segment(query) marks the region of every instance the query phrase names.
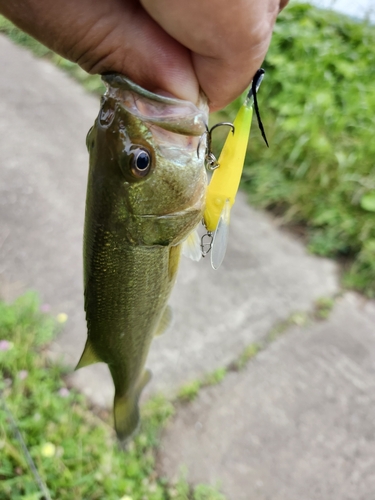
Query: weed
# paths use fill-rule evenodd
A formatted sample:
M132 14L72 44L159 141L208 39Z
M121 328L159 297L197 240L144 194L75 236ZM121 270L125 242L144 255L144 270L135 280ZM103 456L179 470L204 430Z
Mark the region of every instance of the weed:
M189 488L187 481L187 471L185 467L182 467L180 471L180 477L174 486L170 491L171 499L176 500L226 500L226 497L222 495L219 491L220 487L218 484L214 486L207 485L203 484L199 484L194 488Z
M203 381L203 385L207 386L216 385L220 383L224 378L227 372L228 371L224 368L219 368L214 371L210 373L205 376Z
M262 348L262 346L258 343L253 343L251 344L245 348L238 358L234 363L233 367L237 370L242 370L247 364L249 360L255 357Z
M194 491L194 500L225 500L225 497L217 491L218 487L213 487L205 485L197 485Z
M212 372L207 374L200 380L199 379L191 381L183 385L180 389L177 396L178 399L183 402L191 402L197 397L199 392L201 388L216 385L220 383L224 378L227 373L227 369L223 367L219 368Z
M199 392L199 391L203 385L203 382L199 380L194 380L184 384L180 389L178 393L178 398L182 401L193 401L197 396Z
M318 298L315 302L315 317L318 319L324 319L324 320L328 318L332 310L335 303L335 299L331 297L320 297L322 298Z
M307 325L310 319L310 314L305 312L293 312L287 319L280 322L273 327L270 331L267 336L266 343L267 344L274 341L278 338L283 334L292 326L297 326L301 327Z

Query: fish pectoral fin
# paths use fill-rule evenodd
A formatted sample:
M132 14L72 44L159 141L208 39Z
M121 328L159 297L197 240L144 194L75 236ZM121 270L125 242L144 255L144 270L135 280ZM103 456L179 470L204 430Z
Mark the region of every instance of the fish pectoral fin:
M140 379L131 396L127 395L121 395L115 394L114 403L114 414L115 428L118 439L123 443L127 441L138 429L140 421L140 415L138 402L142 391L151 378L151 373L149 370L145 370Z
M75 369L75 370L79 370L78 369L101 361L96 354L89 339L88 339L85 346L84 350L78 363Z
M154 336L158 336L162 334L170 328L173 322L173 313L172 308L168 305L167 305L160 320L157 328L154 334Z
M195 228L195 230L191 232L183 242L182 245L182 254L187 257L194 261L198 261L202 258L201 240L199 236L198 232Z

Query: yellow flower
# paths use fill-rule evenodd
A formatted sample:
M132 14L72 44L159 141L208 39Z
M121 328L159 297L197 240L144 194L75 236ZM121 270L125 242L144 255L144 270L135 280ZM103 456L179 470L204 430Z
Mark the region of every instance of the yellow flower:
M56 448L54 444L50 442L48 442L42 445L41 452L42 456L47 457L45 458L50 458L54 456L56 452Z
M56 317L57 322L58 322L62 324L66 322L68 318L68 315L65 313L59 313Z

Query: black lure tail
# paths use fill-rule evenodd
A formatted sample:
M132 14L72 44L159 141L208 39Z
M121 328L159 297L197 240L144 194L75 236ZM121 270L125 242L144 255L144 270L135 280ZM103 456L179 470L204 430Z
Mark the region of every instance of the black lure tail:
M258 123L259 128L262 136L268 148L269 147L262 121L260 115L259 108L257 100L257 92L265 74L265 70L261 67L254 76L250 90L247 97L249 98L253 98L254 102L254 108Z

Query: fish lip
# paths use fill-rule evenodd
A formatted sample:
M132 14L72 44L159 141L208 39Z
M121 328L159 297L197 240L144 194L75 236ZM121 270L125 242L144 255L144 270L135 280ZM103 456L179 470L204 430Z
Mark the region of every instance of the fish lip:
M103 81L107 84L113 87L123 89L128 89L137 93L153 101L168 105L180 105L185 103L190 106L192 104L189 100L180 99L176 97L160 95L143 88L125 76L118 73L112 72L101 75ZM200 112L199 108L197 108Z
M107 87L105 95L114 98L120 107L144 123L155 126L178 135L197 137L201 136L207 131L208 115L208 107L206 98L201 94L198 105L186 100L156 94L145 89L136 84L124 76L117 73L107 73L101 77ZM138 100L144 104L143 109L136 104ZM133 99L135 94L136 100ZM165 110L169 110L168 114Z

